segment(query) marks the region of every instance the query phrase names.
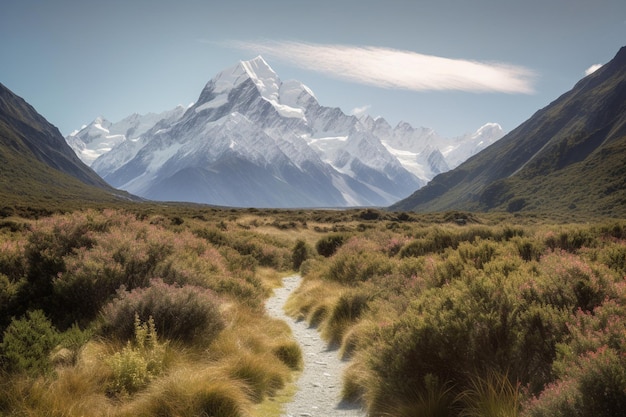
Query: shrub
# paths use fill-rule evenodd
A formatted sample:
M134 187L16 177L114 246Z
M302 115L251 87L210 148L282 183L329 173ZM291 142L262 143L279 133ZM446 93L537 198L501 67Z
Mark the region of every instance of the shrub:
M626 361L621 353L611 349L602 348L597 351L588 353L579 357L575 364L570 366L564 378L550 385L537 397L531 400L526 406L525 416L536 417L571 417L609 417L625 415L626 411Z
M292 255L292 260L293 268L296 272L299 270L303 262L306 261L309 256L309 250L306 244L303 240L298 240L293 250Z
M150 287L137 289L130 292L122 290L118 294L118 298L105 307L103 313L104 320L103 329L105 333L113 335L123 340L128 340L134 332L133 319L136 313L143 322L153 316L157 332L163 337L188 343L202 341L209 344L225 326L219 310L219 301L212 291L200 287L188 286L181 287L165 284L160 280L156 279L151 281Z
M332 258L324 275L326 279L346 285L356 285L377 276L383 276L393 272L395 265L387 256L379 252L361 252L355 253L351 251L343 251L338 253Z
M525 261L539 261L542 254L544 250L542 243L534 239L521 237L517 237L513 239L513 240L517 248L520 257Z
M121 395L130 395L143 388L163 371L165 352L165 346L158 342L157 335L152 317L145 323L140 322L139 315L135 315L134 325L135 337L134 343L129 342L121 352L117 352L108 358L107 362L112 371L112 379L107 390L110 394Z
M345 242L347 240L347 236L342 234L331 234L320 239L316 244L316 250L318 254L325 257L329 257L333 255Z
M36 374L49 371L51 367L49 359L49 354L59 341L59 334L41 310L29 311L23 319L13 319L5 331L0 346L4 367L8 370L14 372L25 372L31 374Z
M466 242L462 242L457 249L459 254L464 262L469 263L478 269L482 269L485 264L489 262L495 257L497 248L495 243L488 241L479 240L479 241L472 243Z

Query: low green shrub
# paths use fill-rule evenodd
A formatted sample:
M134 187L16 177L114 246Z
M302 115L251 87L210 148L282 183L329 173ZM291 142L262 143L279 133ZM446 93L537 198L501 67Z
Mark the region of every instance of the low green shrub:
M525 261L539 261L541 256L545 250L543 245L541 242L534 239L522 237L517 237L513 239L513 241L517 248L520 257Z
M29 311L22 319L13 319L5 331L0 346L0 357L3 368L11 372L23 372L33 375L49 372L51 368L49 357L50 353L56 346L60 339L59 334L42 310Z

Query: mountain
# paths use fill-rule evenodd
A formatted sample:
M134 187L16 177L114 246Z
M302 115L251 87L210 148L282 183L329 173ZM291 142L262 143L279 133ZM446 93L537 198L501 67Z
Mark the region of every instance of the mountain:
M288 207L386 206L407 196L438 173L445 171L504 135L497 124L486 125L474 134L452 139L442 138L430 129L415 129L403 122L392 128L384 119L346 115L340 109L321 106L308 86L294 80L283 82L261 56L224 70L207 83L196 102L187 109L180 108L149 117L133 115L142 128L129 132L127 127L136 125L125 120L115 124L100 118L66 138L78 155L111 185L149 199L187 201L231 206Z
M68 145L60 132L24 100L0 83L0 199L3 213L17 206L45 206L52 209L55 204L70 201L114 201L116 195L125 194L116 191L80 160Z
M181 117L185 110L184 106L178 106L173 110L157 114L153 113L149 113L145 115L140 115L136 113L129 116L117 123L113 123L100 116L96 118L93 122L70 134L66 139L67 142L74 151L85 164L91 166L97 158L121 143L129 140L134 141L145 133L151 128L159 123L166 124L174 122Z
M455 169L437 176L426 186L390 208L396 210L430 211L457 210L544 211L569 212L622 217L626 214L626 47L622 47L613 60L580 81L572 89L544 108L503 138L472 157Z

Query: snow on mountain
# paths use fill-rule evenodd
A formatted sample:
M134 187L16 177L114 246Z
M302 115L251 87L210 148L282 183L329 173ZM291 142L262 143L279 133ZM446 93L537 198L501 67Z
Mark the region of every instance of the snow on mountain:
M443 138L430 129L416 128L402 122L393 128L382 118L347 116L341 109L321 106L312 91L302 83L292 80L283 82L261 56L222 71L207 83L196 102L187 109L179 107L168 112L143 116L133 115L115 124L100 118L66 138L80 157L112 185L149 199L188 201L231 206L290 207L386 206L407 196L438 174L452 168L503 135L498 124L485 125L475 133L452 139Z
M133 114L122 120L116 123L112 123L101 116L97 117L93 122L71 133L66 139L68 143L84 163L91 166L98 157L108 152L115 147L128 140L135 140L159 123L166 125L178 119L184 113L185 108L180 105L171 110L157 114L153 113L149 113L145 115Z

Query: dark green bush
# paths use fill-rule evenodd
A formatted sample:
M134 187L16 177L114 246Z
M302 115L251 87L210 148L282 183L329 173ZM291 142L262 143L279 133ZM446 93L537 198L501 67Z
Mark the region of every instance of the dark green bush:
M55 348L59 341L59 334L42 310L29 311L23 319L13 319L4 332L0 350L3 367L12 372L25 372L29 374L36 374L48 372L51 368L49 357L50 352Z
M293 270L298 271L303 262L309 257L309 250L306 243L302 240L298 240L292 252L292 256Z
M347 236L342 234L332 234L324 237L319 240L316 244L316 250L318 254L325 257L329 257L333 255L345 242L347 240Z

